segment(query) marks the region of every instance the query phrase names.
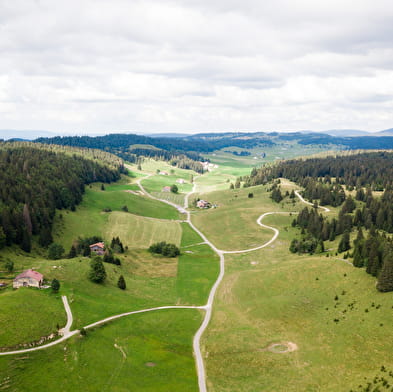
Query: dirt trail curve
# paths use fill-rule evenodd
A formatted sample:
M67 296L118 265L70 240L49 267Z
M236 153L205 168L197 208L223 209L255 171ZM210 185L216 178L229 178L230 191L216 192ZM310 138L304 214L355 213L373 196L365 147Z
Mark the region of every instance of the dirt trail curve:
M141 183L143 179L149 178L152 174L145 177L138 179L137 183L143 193L150 198L160 201L172 206L187 216L186 222L199 234L206 244L210 246L219 257L220 261L220 272L209 294L208 300L206 306L164 306L128 312L108 317L88 325L83 329L89 329L116 319L134 314L171 309L196 309L205 310L205 317L193 340L193 347L196 363L199 388L199 392L206 392L206 380L204 363L200 347L200 340L211 319L213 302L217 290L224 276L225 270L225 261L224 254L229 254L244 253L258 250L266 247L276 240L279 234L279 230L273 227L262 224L263 218L269 215L276 214L288 214L291 212L270 212L260 215L256 222L260 226L271 230L275 233L272 238L262 245L249 249L233 251L226 251L218 249L191 221L191 215L188 209L188 201L191 194L195 193L196 187L196 183L194 182L193 189L185 195L184 206L180 206L172 202L154 197L145 190ZM73 320L71 311L67 299L64 295L62 298L67 315L67 323L65 327L59 331L63 336L59 339L44 345L28 349L5 352L0 353L0 356L4 355L19 354L44 349L60 343L80 332L79 330L70 331ZM305 204L314 205L306 200L295 190L296 196ZM329 208L318 206L325 211L329 212Z
M314 206L314 204L305 200L300 194L298 190L296 190L295 193L298 198L304 203L309 205ZM320 206L317 207L325 211L326 212L330 212L330 209L326 207L318 205Z

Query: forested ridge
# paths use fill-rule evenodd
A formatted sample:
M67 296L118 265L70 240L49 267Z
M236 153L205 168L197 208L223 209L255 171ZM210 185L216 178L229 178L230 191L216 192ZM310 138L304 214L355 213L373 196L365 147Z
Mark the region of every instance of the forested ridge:
M0 248L6 245L19 244L22 249L29 252L31 248L31 239L33 235L38 235L40 244L45 247L51 243L51 229L56 209L75 209L75 206L81 202L84 191L84 185L93 182L110 182L118 180L123 169L121 160L116 169L114 164L110 167L101 163L97 160L84 158L81 154L49 151L41 146L32 147L21 143L0 143ZM87 156L92 153L85 152Z
M383 151L340 156L283 162L271 167L253 170L250 177L245 178L246 184L263 183L276 178L283 177L291 179L304 187L303 196L316 203L314 208L304 208L294 220L292 225L301 228L301 237L293 239L289 250L294 253L319 253L325 250L324 241L334 241L337 235L341 235L337 253L346 252L344 256L352 260L355 267L364 267L367 273L377 277L377 290L382 291L393 291L393 239L386 233L393 233L393 153ZM317 203L337 206L342 205L337 218L328 219L316 210ZM273 187L272 198L279 202L283 199L276 179ZM353 196L345 194L344 187L353 192ZM372 193L376 191L384 190L380 197ZM356 239L351 242L351 234L356 233Z
M266 183L276 178L283 177L291 180L300 184L307 178L311 178L315 180L322 179L326 183L331 183L333 177L335 183L355 187L364 186L369 186L374 190L382 190L393 185L393 152L380 151L378 152L366 152L346 155L330 156L323 158L296 159L281 162L275 165L258 169L254 169L249 177L243 179L250 186Z

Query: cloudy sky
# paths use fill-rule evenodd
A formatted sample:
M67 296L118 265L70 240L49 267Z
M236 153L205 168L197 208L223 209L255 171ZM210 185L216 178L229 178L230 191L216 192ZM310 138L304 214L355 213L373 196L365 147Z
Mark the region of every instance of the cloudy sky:
M0 0L0 129L43 129L57 132L90 133L113 131L166 132L289 130L311 129L316 130L348 128L374 131L393 127L393 6L390 0L186 0L182 1L152 0L93 0L42 1Z

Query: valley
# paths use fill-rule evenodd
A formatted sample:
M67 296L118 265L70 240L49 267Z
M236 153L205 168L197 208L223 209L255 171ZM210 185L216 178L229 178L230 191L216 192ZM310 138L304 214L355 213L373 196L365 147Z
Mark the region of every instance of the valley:
M40 388L55 389L60 382L62 391L130 390L143 391L299 391L354 391L380 373L381 365L392 371L393 330L393 295L375 290L375 278L352 266L344 254L336 251L341 234L331 241L325 241L326 250L310 254L292 254L289 250L292 239L300 236L300 230L291 223L309 200L286 196L278 204L271 199L272 183L243 187L230 187L239 177L250 175L250 163L238 158L235 163L218 152L209 158L216 167L203 175L149 159L139 164L127 164L128 172L111 184L93 183L87 186L82 201L74 210L56 211L53 227L53 240L64 247L63 257L51 261L33 239L32 253L23 252L15 244L0 250L0 270L9 259L15 263L14 273L2 272L1 279L8 283L17 272L34 267L49 281L55 278L62 284L59 293L25 288L14 290L7 287L0 292L0 347L0 390L30 391ZM80 254L72 258L66 257L75 239L99 236L107 242L119 236L126 250L118 255L122 265L104 263L107 276L103 285L88 281L89 259ZM72 331L86 329L86 335L76 333L67 340L48 348L16 355L5 355L7 350L24 349L22 345L37 341L65 325L66 319L61 295L67 296L73 315ZM181 255L174 258L155 255L148 251L148 247L160 240L180 246ZM115 315L159 307L173 307L128 315L93 328L88 325ZM279 187L283 196L303 187L281 177ZM318 211L331 220L339 215L338 208L321 206ZM206 200L215 208L199 209L193 202L199 199ZM124 276L128 288L120 291L116 284L120 274ZM176 193L162 190L174 184L179 185Z

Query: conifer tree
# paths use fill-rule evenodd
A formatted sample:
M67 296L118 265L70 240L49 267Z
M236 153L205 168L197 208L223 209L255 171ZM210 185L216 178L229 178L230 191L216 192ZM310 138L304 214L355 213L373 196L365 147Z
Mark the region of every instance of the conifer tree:
M340 253L346 251L350 249L350 238L349 233L347 230L342 236L342 237L338 246L338 252Z
M105 268L100 258L101 257L96 256L91 262L90 266L91 268L89 272L89 279L93 282L97 283L101 283L105 281L106 277L106 273Z
M382 292L386 292L393 291L393 253L391 247L390 248L390 249L386 252L384 257L383 264L380 274L378 278L377 289Z
M117 285L120 289L125 290L126 288L126 283L124 278L121 274L118 280Z

